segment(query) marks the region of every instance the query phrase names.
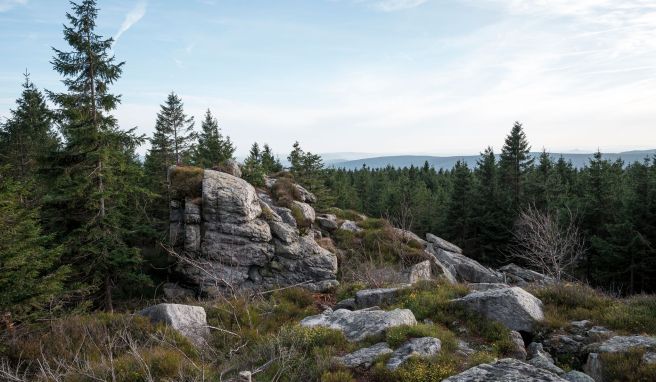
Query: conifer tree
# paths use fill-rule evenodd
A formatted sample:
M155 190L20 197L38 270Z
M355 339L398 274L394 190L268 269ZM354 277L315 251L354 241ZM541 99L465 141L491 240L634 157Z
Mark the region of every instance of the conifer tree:
M472 214L471 207L471 194L472 182L471 171L465 162L458 160L453 170L453 187L447 212L445 232L451 240L465 249L469 248L469 244L471 227L471 218Z
M524 196L524 187L527 173L530 169L533 163L533 159L530 155L530 147L521 123L515 122L510 133L506 138L501 152L500 165L502 180L504 187L510 195L510 204L511 210L516 212L520 206Z
M208 108L201 126L201 131L198 137L198 144L196 145L193 157L193 161L196 166L204 168L211 168L220 165L233 158L235 148L229 137L224 138L220 131L217 120L212 115Z
M27 190L24 184L17 182L8 175L12 172L9 166L0 167L0 230L3 234L0 246L0 317L9 314L12 321L19 321L44 315L44 305L50 304L49 309L58 307L55 299L63 293L63 283L69 272L68 267L58 265L62 251L61 247L53 246L52 237L42 234L38 221L36 209L23 203Z
M69 25L64 25L64 37L71 51L54 50L53 67L63 78L67 91L61 93L49 92L49 97L56 103L61 133L65 141L62 151L55 156L54 177L48 198L49 222L65 244L67 261L72 264L76 279L84 281L95 290L105 309L111 311L113 307L112 297L115 287L131 281L144 281L140 271L140 250L128 241L135 216L134 199L143 193L143 189L132 182L135 169L134 150L144 139L134 134L134 130L122 131L111 113L120 101L120 97L109 92L109 87L120 77L124 63L116 61L111 53L112 39L106 39L95 32L98 9L94 0L85 0L80 3L71 3L73 13L67 13Z
M281 171L282 171L283 167L279 160L275 158L271 149L268 144L264 144L261 156L263 171L267 174L275 173Z
M56 133L52 128L53 120L53 114L47 107L45 98L30 80L29 73L25 73L25 79L21 96L16 102L17 108L10 111L10 117L0 131L0 163L10 164L17 173L18 179L26 180L34 176L35 172L42 166L46 154L56 149L59 142Z
M243 175L242 173L243 178L252 184L256 186L262 186L264 183L264 178L265 174L262 167L262 155L259 146L256 141L251 147L248 157L244 160Z
M157 114L156 127L156 131L161 133L166 138L168 147L170 147L175 162L172 164L184 164L190 161L197 135L194 130L194 118L187 116L184 112L184 106L182 100L172 91L168 96L165 104L161 105L161 111Z

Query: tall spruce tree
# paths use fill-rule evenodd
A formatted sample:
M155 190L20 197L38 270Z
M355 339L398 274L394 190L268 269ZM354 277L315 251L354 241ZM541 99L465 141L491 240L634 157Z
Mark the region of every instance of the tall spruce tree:
M193 156L193 163L197 166L204 168L211 168L220 165L233 158L235 148L229 137L224 138L220 131L217 119L213 117L209 108L201 125L201 131L198 137L198 141Z
M526 135L520 122L515 122L510 133L506 138L501 152L500 159L501 179L505 190L509 193L511 210L516 212L521 206L524 196L524 188L526 180L526 176L533 163L533 159L530 155L530 146L527 140Z
M106 39L95 32L98 9L94 0L85 0L80 3L71 2L72 13L67 13L68 25L64 25L64 37L70 48L69 52L56 49L52 63L55 70L62 75L67 91L61 93L49 92L49 96L56 105L61 132L65 140L64 148L55 156L54 177L48 202L50 224L57 230L66 248L65 257L72 266L76 279L83 281L94 289L99 301L106 310L113 310L113 293L116 287L132 281L144 281L140 271L141 258L139 249L128 241L135 216L133 202L135 197L144 191L130 180L134 178L130 175L135 169L134 148L144 140L134 134L134 130L122 131L111 113L120 101L120 97L109 92L110 86L120 77L124 63L116 61L111 53L112 39Z
M25 73L25 80L23 84L23 90L20 98L16 100L16 109L11 110L9 118L0 131L0 163L10 164L21 180L26 180L33 177L35 172L42 167L46 154L54 150L59 143L56 133L53 129L53 114L46 105L46 99L30 80L29 73Z
M168 144L175 160L174 164L184 164L189 162L197 138L197 134L194 130L194 118L187 116L184 112L184 106L182 100L172 91L168 96L166 102L161 107L161 111L157 114L156 127L156 132L160 132L168 140Z
M282 171L283 167L279 160L275 158L271 149L268 144L264 144L263 149L261 154L261 158L263 170L266 174L269 174L277 172Z
M262 165L262 156L259 144L256 142L252 144L252 145L247 158L245 159L243 169L243 178L252 184L258 186L264 185L264 178L265 174Z
M472 205L471 200L472 178L471 170L465 162L458 160L454 166L452 175L453 179L453 187L446 215L446 223L445 232L449 238L466 250L470 249L471 238L470 234L471 230Z

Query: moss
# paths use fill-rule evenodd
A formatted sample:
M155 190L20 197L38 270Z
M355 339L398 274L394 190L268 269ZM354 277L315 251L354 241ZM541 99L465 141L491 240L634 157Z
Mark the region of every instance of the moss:
M183 199L187 197L194 198L200 197L202 194L202 182L204 170L201 168L190 166L176 166L170 171L169 178L172 196L175 199Z
M452 354L445 353L441 353L434 357L424 358L414 357L410 359L394 371L390 371L384 366L384 362L377 362L372 369L372 380L376 382L393 382L397 381L410 382L438 382L457 373L459 370L460 359Z

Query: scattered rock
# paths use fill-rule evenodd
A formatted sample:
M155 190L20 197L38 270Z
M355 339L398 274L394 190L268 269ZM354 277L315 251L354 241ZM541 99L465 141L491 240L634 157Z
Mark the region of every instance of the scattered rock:
M334 307L334 310L343 309L351 310L355 310L357 309L357 305L355 299L356 298L347 298L349 299L342 300L336 303Z
M459 339L458 341L457 348L456 352L466 357L471 355L475 353L475 349L471 348L469 344L463 340Z
M316 217L316 222L319 227L320 228L326 231L331 232L335 231L338 227L336 215L332 214L321 214Z
M427 357L437 354L441 349L441 342L439 339L431 337L424 337L420 338L413 338L408 341L395 350L385 366L392 371L396 369L410 358L414 356Z
M454 244L451 243L437 236L427 232L426 236L426 240L438 248L453 253L462 254L462 249Z
M355 301L357 307L360 308L369 308L367 307L386 305L395 302L400 292L410 285L400 287L388 288L366 289L356 292Z
M454 278L461 282L480 283L499 283L503 281L502 275L495 271L482 265L474 260L467 257L461 254L447 251L434 245L427 246L427 252L432 255L442 268L446 269Z
M339 309L335 311L327 310L321 314L304 318L300 323L303 326L310 327L321 326L341 330L349 341L354 342L363 340L367 337L384 333L388 328L404 325L416 325L416 320L413 313L407 309L396 309L391 311L387 311L370 309L351 311L344 309Z
M519 287L512 287L510 288L494 289L483 291L474 292L453 301L481 314L486 317L500 322L510 329L528 333L532 332L536 324L544 319L542 307L542 302L534 296Z
M236 177L241 178L242 174L242 173L241 169L239 165L236 161L231 159L222 164L223 165L218 166L217 170L231 175Z
M406 280L409 284L413 284L417 282L425 280L430 280L432 277L431 264L432 263L428 260L412 265L405 271L404 275Z
M205 344L205 339L209 334L209 330L206 319L206 313L203 307L178 304L159 304L142 309L138 314L147 317L154 323L163 323L178 331L197 345L201 345Z
M530 344L528 350L529 358L528 363L532 365L552 372L559 375L564 373L564 370L556 366L553 359L549 353L544 350L542 344L534 342Z
M300 185L298 184L294 184L294 186L296 190L297 195L301 202L312 204L316 203L317 199L315 195Z
M381 342L369 347L360 349L354 352L341 357L335 357L334 359L336 363L348 368L359 368L366 369L370 368L377 358L385 354L392 353L392 349L385 342Z
M570 382L595 382L593 378L582 372L574 370L571 371L566 373L562 375L562 378Z
M485 381L504 382L563 382L567 381L557 375L548 371L511 358L505 358L489 364L482 364L467 370L459 374L443 380L443 382L481 382Z
M518 284L522 285L528 283L540 283L544 284L549 283L553 283L554 279L550 277L535 271L520 267L515 264L511 263L498 269L502 273L503 273L507 282L514 284Z
M471 283L469 284L468 285L469 289L473 291L484 291L492 289L498 289L507 288L511 287L507 284L501 283Z
M344 220L339 228L343 230L344 230L356 233L362 231L362 228L358 227L357 223L351 220Z
M524 341L520 333L516 331L512 330L510 333L511 341L513 342L514 346L511 353L508 355L509 357L523 361L526 360L527 354L526 347L525 349Z
M418 243L425 247L428 243L416 234L408 230L405 230L400 228L392 227L392 231L394 232L396 237L400 239L402 241L407 243L413 241Z
M292 201L292 211L297 210L299 211L301 216L305 222L313 223L316 219L315 210L308 204L303 202L297 201Z
M589 353L586 363L583 368L586 373L592 377L595 381L599 382L603 381L603 359L599 353L622 353L627 352L633 349L644 349L646 354L653 353L656 349L656 337L635 335L633 336L615 336L603 342L588 345L584 350ZM656 357L649 355L643 360L648 361L656 361Z

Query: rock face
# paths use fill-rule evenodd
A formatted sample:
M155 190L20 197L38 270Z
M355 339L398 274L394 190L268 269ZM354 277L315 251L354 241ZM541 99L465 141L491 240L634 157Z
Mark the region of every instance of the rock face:
M510 353L509 357L517 359L523 361L527 359L527 353L522 336L519 332L513 330L510 333L510 338L514 345L514 347Z
M322 291L336 286L337 259L335 255L317 244L311 235L301 236L290 209L277 206L266 193L258 194L248 182L232 175L218 171L204 170L199 198L188 197L171 201L170 237L175 249L190 261L180 261L177 270L203 294L216 295L228 289L259 288L263 289L297 284L316 291ZM314 221L314 209L306 202L294 201L295 205L308 220ZM306 190L304 201L314 200Z
M348 368L358 368L367 369L371 367L377 358L385 354L393 353L391 349L386 342L381 342L369 347L360 349L354 352L341 357L334 357L335 362Z
M481 314L486 317L500 322L512 330L529 333L533 331L535 324L543 320L544 316L542 308L542 302L534 296L518 287L512 287L510 288L500 288L474 292L453 301Z
M405 276L407 283L412 284L425 280L430 280L432 277L431 264L429 260L428 260L415 264L409 267L405 272Z
M544 351L542 344L536 343L531 343L528 349L529 359L528 363L532 365L552 372L559 375L565 373L562 369L555 365L554 361L550 354Z
M584 373L583 373L579 371L573 370L571 371L566 373L562 375L562 379L563 377L566 381L573 382L595 382L593 378Z
M623 353L635 349L641 349L645 350L643 361L647 363L656 363L656 337L642 336L637 335L635 336L615 336L603 342L592 344L586 347L586 351L590 352L588 356L586 364L584 366L584 371L596 381L600 382L604 380L603 371L603 359L599 353Z
M384 333L388 329L396 326L407 325L416 325L416 320L413 313L407 309L397 309L390 311L386 311L374 309L367 309L352 311L344 309L339 309L335 311L329 309L321 314L304 318L300 323L303 326L310 327L321 326L339 330L343 332L347 340L354 342L363 340L367 337Z
M539 283L544 284L553 283L554 279L550 277L532 270L526 269L512 263L498 269L505 277L507 282L513 284L517 284L522 285L528 283Z
M159 304L144 309L139 312L140 315L147 317L154 323L163 323L178 331L197 345L201 345L205 343L205 339L209 334L209 330L206 319L206 313L203 307L177 304Z
M503 282L503 278L501 274L489 268L485 267L476 261L461 254L461 249L454 245L446 241L431 234L426 235L428 243L427 251L433 258L448 279L454 279L461 282L480 283L498 283ZM455 251L451 251L444 248L450 248Z
M566 382L566 380L553 373L514 359L506 358L490 364L482 364L467 370L464 372L443 380L443 382L481 382L485 381L506 382Z
M428 357L437 354L441 349L441 342L439 339L431 337L424 337L420 338L413 338L408 341L395 350L385 366L392 371L396 369L413 356Z
M358 227L357 223L351 220L345 220L345 222L344 220L339 228L341 228L340 229L356 233L362 231L362 228Z
M407 288L409 286L404 286L400 287L371 289L366 289L356 292L355 301L355 305L359 308L366 308L376 306L380 306L393 303L403 289Z

